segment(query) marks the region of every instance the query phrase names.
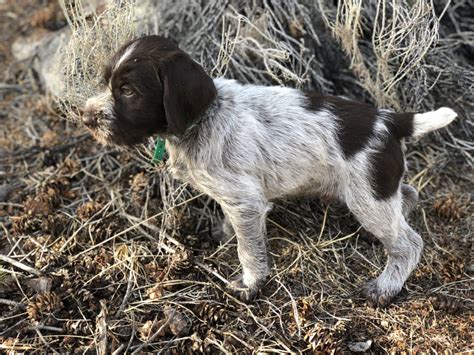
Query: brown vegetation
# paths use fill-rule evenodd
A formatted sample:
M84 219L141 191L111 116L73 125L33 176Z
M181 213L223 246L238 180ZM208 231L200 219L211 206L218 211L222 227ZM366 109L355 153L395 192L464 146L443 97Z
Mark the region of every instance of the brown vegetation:
M226 291L226 283L239 269L234 239L222 244L212 238L210 230L220 217L220 209L213 200L171 179L162 165L150 164L151 145L130 152L101 147L74 121L85 97L96 89L101 62L115 47L139 29L122 25L134 16L135 7L115 8L95 22L92 14L80 21L75 20L78 7L70 6L66 17L53 0L43 9L35 1L0 1L0 316L0 350L8 352L67 352L136 353L161 350L167 353L338 352L370 347L368 352L472 351L473 298L472 225L472 113L474 73L472 68L474 24L467 1L359 1L346 1L338 8L333 1L255 1L238 8L238 1L160 1L142 24L141 31L158 31L172 37L215 75L225 75L246 82L293 86L344 95L376 104L409 110L426 110L445 105L453 107L461 117L448 128L408 144L408 181L420 191L420 202L410 219L426 243L422 260L394 305L387 309L371 309L358 291L385 262L382 246L363 239L356 221L343 206L313 201L277 201L268 219L268 236L273 262L273 274L256 302L245 306ZM9 50L15 38L38 30L53 31L64 25L64 18L73 23L72 47L65 47L67 96L57 103L44 93L31 60L15 61ZM94 22L105 35L93 42L84 40L95 34ZM83 61L95 42L94 55Z

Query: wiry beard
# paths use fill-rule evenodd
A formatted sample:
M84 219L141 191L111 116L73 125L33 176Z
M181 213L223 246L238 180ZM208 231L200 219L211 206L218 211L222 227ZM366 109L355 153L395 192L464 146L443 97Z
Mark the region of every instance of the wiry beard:
M88 128L95 140L96 140L101 144L105 146L111 146L128 147L132 146L146 142L149 135L139 134L133 134L133 129L121 129L114 124L110 122L106 122L105 124L101 124L96 128Z
M89 129L90 132L96 141L105 146L113 145L114 144L111 133L108 129L99 128L97 129Z
M117 137L121 137L120 133L117 130L110 122L105 122L94 128L87 128L95 140L101 144L105 146L118 146L125 145L121 139L117 139Z

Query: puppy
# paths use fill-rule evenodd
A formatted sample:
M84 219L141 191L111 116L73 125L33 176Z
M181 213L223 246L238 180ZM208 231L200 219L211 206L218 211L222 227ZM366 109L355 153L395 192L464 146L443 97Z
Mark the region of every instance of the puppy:
M211 79L200 66L168 39L158 36L147 36L128 42L112 57L104 73L105 91L87 100L83 122L101 143L129 146L146 141L149 136L160 136L166 139L169 167L173 175L212 197L220 204L225 216L223 231L236 234L242 275L231 284L235 294L246 302L253 299L269 274L267 255L265 219L273 199L294 196L328 196L344 202L363 227L382 242L388 254L386 267L378 278L368 283L365 289L369 302L376 306L386 306L400 290L419 260L423 244L421 237L407 224L406 217L417 201L417 190L401 182L405 168L402 139L421 135L445 126L455 119L456 113L448 107L425 113L396 113L344 98L303 92L290 88L247 85L223 78Z

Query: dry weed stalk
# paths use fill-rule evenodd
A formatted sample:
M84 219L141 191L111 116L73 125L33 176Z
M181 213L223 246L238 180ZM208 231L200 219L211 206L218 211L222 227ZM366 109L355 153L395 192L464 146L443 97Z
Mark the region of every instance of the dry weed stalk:
M351 68L357 76L361 84L372 96L379 106L390 106L400 111L401 103L397 91L400 81L415 71L423 71L423 60L438 40L439 19L434 12L433 1L418 0L410 4L404 1L396 0L379 0L376 4L370 3L364 3L360 0L339 1L334 18L325 11L323 17L327 25L339 40L344 50L351 57ZM363 43L364 31L372 31L370 48L366 48L369 43ZM369 61L370 57L366 54L366 50L371 50L375 57L375 64ZM366 26L368 21L373 21L371 27Z
M71 32L67 42L61 45L58 61L54 64L59 72L63 74L65 90L65 96L56 99L64 112L67 119L78 120L81 109L87 99L97 93L98 88L102 85L102 69L111 55L123 44L136 35L136 6L135 1L108 1L106 9L98 7L98 1L86 0L71 1L67 0L58 0L61 6L68 22Z

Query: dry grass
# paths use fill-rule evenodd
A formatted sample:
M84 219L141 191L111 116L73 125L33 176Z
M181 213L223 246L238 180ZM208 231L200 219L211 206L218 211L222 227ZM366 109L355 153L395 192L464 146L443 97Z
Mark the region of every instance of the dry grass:
M421 72L425 70L423 60L433 45L437 42L439 34L439 20L434 10L433 2L421 1L414 1L412 5L404 1L379 1L375 4L366 4L363 8L361 0L338 2L334 20L325 15L328 11L321 5L325 22L339 40L344 50L351 58L350 68L353 70L362 86L370 93L379 106L389 106L401 110L400 102L397 96L397 85L414 70ZM361 40L364 36L364 24L371 15L373 23L371 30L372 34L370 43L376 62L367 62L367 56L363 52L363 44ZM443 10L439 17L445 15Z
M462 18L466 2L423 4L414 1L414 8L396 7L399 18L392 22L393 2L366 1L360 9L350 2L354 19L343 18L344 10L324 1L311 7L296 1L274 2L258 1L239 9L234 1L163 1L136 27L133 18L141 15L126 3L83 20L73 13L81 8L68 8L74 37L64 51L67 96L57 105L39 91L29 63L15 63L6 55L0 91L7 129L0 136L0 333L0 348L10 352L64 352L139 353L147 351L170 353L207 353L334 352L349 351L356 342L372 341L371 353L398 351L454 352L472 350L472 197L472 126L470 90L474 81L465 46L473 37L473 22ZM369 309L357 291L383 268L385 258L382 246L365 238L355 220L344 207L319 201L277 201L267 221L273 272L256 303L244 305L226 291L227 281L239 272L235 239L220 244L211 237L210 230L220 217L220 209L213 200L170 178L164 167L150 164L150 150L123 151L101 148L79 127L63 118L74 120L85 98L98 87L97 73L108 54L133 34L158 31L172 36L214 73L250 82L292 85L415 109L454 104L463 117L447 129L409 145L407 180L420 191L420 202L410 221L427 243L421 263L408 281L406 290L388 310ZM0 5L26 21L35 6L26 2L18 8L17 2ZM353 53L348 50L325 24L338 24L352 40ZM0 32L5 44L27 24L9 19L10 31ZM414 25L412 32L385 33L391 23ZM365 63L369 81L364 81L353 63ZM423 29L411 20L419 17L431 30L420 40ZM403 45L417 39L425 43L424 49ZM346 29L362 27L352 36ZM406 70L398 71L403 57Z
M105 9L103 5L99 6L98 2L85 0L76 1L58 0L71 31L66 43L62 43L60 49L61 55L56 56L57 60L54 64L55 70L63 74L65 95L58 99L58 104L63 110L66 118L77 122L80 115L80 109L88 98L95 95L102 84L102 77L101 72L111 54L119 48L119 46L136 36L136 7L134 1L120 2L113 2Z

